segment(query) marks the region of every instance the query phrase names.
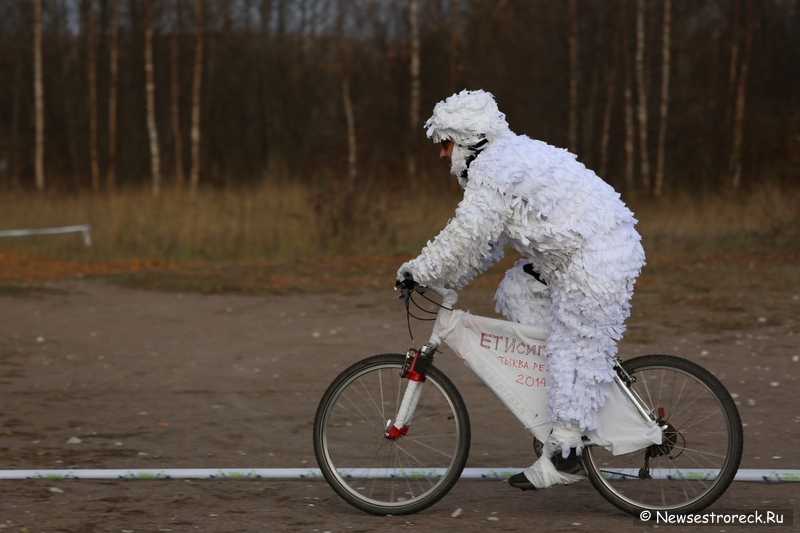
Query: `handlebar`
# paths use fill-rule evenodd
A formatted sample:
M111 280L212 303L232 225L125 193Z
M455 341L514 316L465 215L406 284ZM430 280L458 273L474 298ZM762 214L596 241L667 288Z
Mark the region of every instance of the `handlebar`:
M416 290L420 285L414 280L412 275L408 272L404 272L404 280L397 280L395 286L395 290L412 291Z
M442 287L431 286L428 288L443 298L442 299L441 306L447 309L452 310L454 306L458 299L458 295L457 292L451 289L447 289Z
M440 305L444 308L452 310L458 299L458 295L454 290L436 286L422 286L414 280L410 273L404 273L405 279L396 281L395 290L399 290L403 292L403 299L408 298L412 292L424 292L424 290L430 290L442 297L442 301Z

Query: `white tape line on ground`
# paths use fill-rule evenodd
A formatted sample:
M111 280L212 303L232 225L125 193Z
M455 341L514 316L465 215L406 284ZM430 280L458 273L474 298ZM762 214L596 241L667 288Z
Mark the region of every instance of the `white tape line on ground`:
M7 479L321 479L322 475L319 469L253 469L85 469L63 470L0 470L0 480ZM800 470L738 470L735 481L759 481L792 482L800 481ZM650 472L654 479L669 479L706 480L713 479L718 473L714 470L685 470L679 472L655 469ZM522 470L520 468L497 469L485 468L465 468L461 476L462 479L505 479ZM397 477L440 477L444 472L444 468L396 472ZM373 477L368 469L340 470L341 475L352 478ZM620 469L616 471L635 479L636 472L632 469Z

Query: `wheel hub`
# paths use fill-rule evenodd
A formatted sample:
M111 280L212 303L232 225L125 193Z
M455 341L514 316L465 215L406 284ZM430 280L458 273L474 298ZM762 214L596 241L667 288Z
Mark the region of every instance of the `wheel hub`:
M662 444L652 445L647 448L647 457L652 458L654 457L665 456L672 458L672 451L677 445L680 434L673 425L663 420L659 420L658 423L661 428L662 426Z

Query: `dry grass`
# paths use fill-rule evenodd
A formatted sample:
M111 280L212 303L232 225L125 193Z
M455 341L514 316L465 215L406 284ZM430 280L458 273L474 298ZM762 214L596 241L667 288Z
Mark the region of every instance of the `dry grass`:
M414 248L425 241L436 228L442 227L457 203L457 198L445 206L433 200L414 202L388 196L343 198L332 201L316 190L298 185L264 186L255 190L221 191L203 190L194 197L187 193L166 192L156 199L145 190L131 190L116 194L55 196L5 192L0 197L0 229L41 228L91 223L93 246L89 249L84 248L80 234L0 239L0 250L47 257L110 260L145 258L161 260L224 260L281 259L357 253L391 253Z
M690 252L800 250L800 188L783 189L769 184L765 184L747 193L713 196L694 196L678 194L658 202L654 201L641 202L631 206L640 222L639 229L643 236L646 251L685 251Z
M320 191L300 184L268 185L255 190L223 191L202 191L195 197L170 191L155 199L148 191L130 190L114 194L53 196L3 192L0 196L0 229L36 228L91 223L94 246L85 249L79 234L0 239L0 250L30 256L85 260L124 260L144 258L162 261L242 261L258 259L280 260L335 255L414 253L446 223L459 199L454 195L443 198L441 193L416 195L414 199L399 195L361 196L331 200ZM667 251L731 251L800 250L800 189L782 190L766 185L746 195L723 197L694 197L685 195L657 201L636 202L633 206L648 253Z

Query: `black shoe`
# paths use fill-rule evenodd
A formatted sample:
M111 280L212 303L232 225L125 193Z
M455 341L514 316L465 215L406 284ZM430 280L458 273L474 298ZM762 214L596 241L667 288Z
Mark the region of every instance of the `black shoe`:
M573 448L570 452L569 456L565 459L558 452L553 459L553 463L556 467L557 470L563 474L582 475L586 476L586 471L583 467L583 463Z
M575 449L572 448L568 457L564 459L559 452L553 459L552 459L557 471L561 473L574 475L581 474L585 474L585 472L581 458L576 453Z
M509 485L513 487L518 488L524 491L531 490L538 491L539 489L529 481L523 471L510 477L508 481Z

